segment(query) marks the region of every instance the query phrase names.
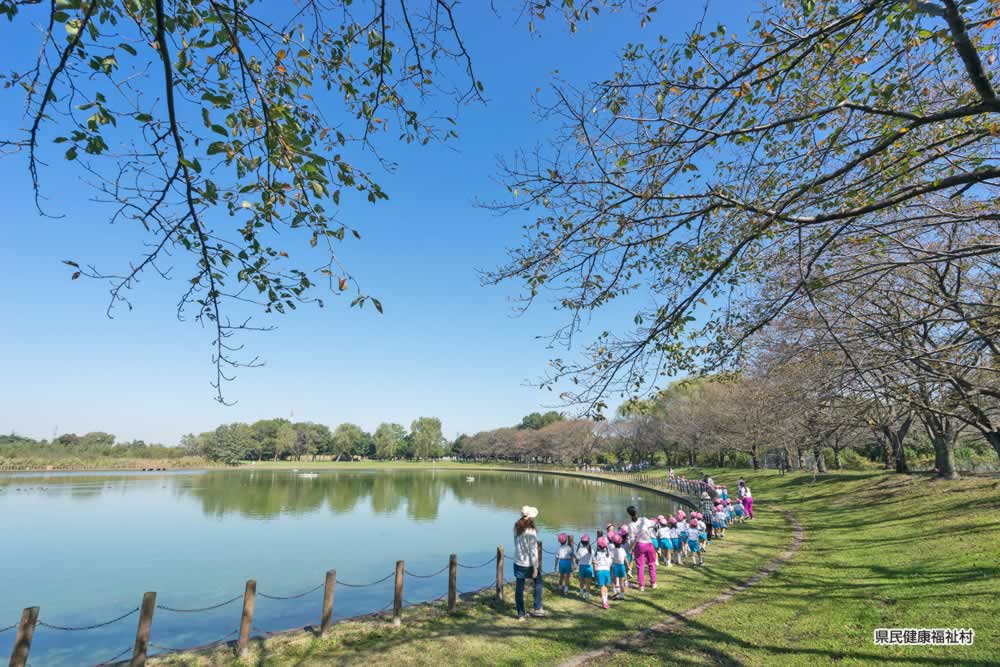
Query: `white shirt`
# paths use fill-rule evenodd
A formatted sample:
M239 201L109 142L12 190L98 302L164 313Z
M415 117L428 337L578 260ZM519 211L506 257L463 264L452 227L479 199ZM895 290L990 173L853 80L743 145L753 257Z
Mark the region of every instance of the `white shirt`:
M698 520L698 530L700 533L706 531L707 527L706 523L702 520Z
M595 570L611 570L612 557L609 551L600 549L595 552L593 562Z
M619 546L614 549L613 554L613 559L614 563L619 564L623 564L627 562L627 550L623 546Z
M593 552L589 549L581 546L576 553L579 566L590 566L593 558Z
M515 529L515 564L524 567L538 567L537 536L535 529L527 529L524 533L517 535Z
M557 551L557 558L560 560L569 560L573 557L573 552L572 548L568 545L560 545Z
M668 528L667 534L672 539L679 539L680 535L678 528L675 526Z
M686 522L682 524L679 524L677 528L678 532L678 536L683 539L686 538L689 526Z
M651 543L652 537L652 532L654 527L652 523L648 518L641 517L631 524L635 542L642 544L647 543Z

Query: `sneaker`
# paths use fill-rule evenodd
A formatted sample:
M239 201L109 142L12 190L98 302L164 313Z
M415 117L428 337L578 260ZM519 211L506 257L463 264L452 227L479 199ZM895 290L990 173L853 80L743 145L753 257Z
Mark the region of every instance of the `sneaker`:
M604 602L603 605L603 609L607 610L608 608L609 610L609 604L608 602Z
M537 617L542 617L546 616L546 611L545 613L544 609L540 609L534 610L534 609L529 612L530 616Z
M516 621L519 622L524 622L526 621L526 617L522 615L518 616L517 615Z
M653 583L650 588L655 590L657 587L656 583Z
M645 587L642 587L642 586L638 589L640 593L643 593L645 591Z

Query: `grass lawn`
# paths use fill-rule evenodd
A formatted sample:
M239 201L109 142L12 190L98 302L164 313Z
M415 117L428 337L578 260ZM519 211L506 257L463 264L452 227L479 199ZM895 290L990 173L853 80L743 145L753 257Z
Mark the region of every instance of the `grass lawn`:
M1000 618L995 607L1000 591L1000 479L970 479L950 483L925 477L859 473L822 475L814 484L810 474L745 473L755 496L755 508L763 519L776 504L792 511L806 529L802 550L778 571L724 605L713 607L675 633L660 635L645 648L614 657L612 665L660 664L666 660L681 664L758 665L1000 665ZM875 646L872 631L879 628L974 628L975 646ZM727 480L729 471L710 471Z
M999 595L1000 515L1000 480L974 479L951 482L875 473L835 473L813 480L810 474L744 473L754 491L757 520L731 530L727 538L712 545L703 568L660 569L660 586L603 611L598 604L560 596L548 579L544 596L549 617L515 623L512 586L507 586L504 603L494 603L490 593L462 603L459 613L445 614L442 603L404 610L404 626L393 629L387 618L342 622L323 640L303 631L254 642L250 656L238 662L226 648L205 655L180 655L150 661L156 665L225 666L248 665L281 667L338 664L420 664L517 665L554 664L627 636L703 602L753 574L790 544L794 530L777 509L789 509L806 529L802 550L767 579L644 644L594 660L602 665L672 664L771 665L837 664L1000 665L1000 617L992 609L993 598ZM974 647L884 647L872 645L875 627L924 628L972 627L977 633ZM710 470L714 477L734 488L738 470Z

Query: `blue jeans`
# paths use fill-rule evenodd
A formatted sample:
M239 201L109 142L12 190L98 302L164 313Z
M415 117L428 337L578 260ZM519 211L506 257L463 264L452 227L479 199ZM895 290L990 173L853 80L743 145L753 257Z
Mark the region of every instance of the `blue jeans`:
M533 569L529 566L521 566L514 564L514 574L516 581L515 600L518 618L525 616L524 594L525 580L533 577ZM540 575L534 579L534 610L538 611L542 609L542 579Z

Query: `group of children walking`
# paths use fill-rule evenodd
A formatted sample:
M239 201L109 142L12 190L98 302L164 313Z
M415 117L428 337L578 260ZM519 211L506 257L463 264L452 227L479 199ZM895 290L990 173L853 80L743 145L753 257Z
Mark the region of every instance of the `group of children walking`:
M645 589L645 572L648 567L651 587L656 589L656 565L661 562L668 567L684 564L687 558L692 565L704 566L704 553L710 543L707 526L712 525L713 538L723 539L728 526L744 521L744 507L738 502L732 502L722 487L709 516L698 511L686 512L682 509L672 516L640 517L634 507L627 508L631 521L619 526L609 523L604 531L598 530L593 543L589 534L582 534L574 547L572 537L563 532L558 535L559 546L555 554L555 566L560 576L559 585L564 596L569 593L573 572L577 574L580 597L589 601L592 587L596 584L600 591L603 608L609 609L609 600L624 600L627 588L635 588L634 575L638 575L638 591Z

